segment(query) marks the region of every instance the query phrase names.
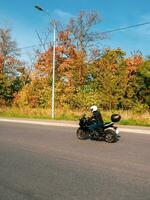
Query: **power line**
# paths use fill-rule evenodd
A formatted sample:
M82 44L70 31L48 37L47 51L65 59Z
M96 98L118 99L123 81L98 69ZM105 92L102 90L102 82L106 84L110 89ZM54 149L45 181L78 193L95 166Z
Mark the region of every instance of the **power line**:
M150 22L144 22L146 23L142 23L138 24L125 27L114 29L103 32L101 33L109 33L123 30L132 28L140 26L144 26L145 25L150 24Z
M32 45L18 48L14 49L15 50L20 50L24 49L33 48L39 46L41 46L41 44L34 44L36 45Z
M137 24L124 27L110 30L102 32L102 34L105 34L115 32L124 30L137 27L146 25L150 24L150 22L145 22L143 23ZM34 45L22 47L15 49L16 50L20 50L29 48L33 48L39 46L41 46L41 44L37 44L35 45ZM50 42L46 43L46 44L50 44L48 43Z

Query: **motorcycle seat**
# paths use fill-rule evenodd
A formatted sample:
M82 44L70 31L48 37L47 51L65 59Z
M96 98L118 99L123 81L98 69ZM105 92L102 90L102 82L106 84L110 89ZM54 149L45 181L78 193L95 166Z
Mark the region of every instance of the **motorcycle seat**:
M115 123L112 122L108 122L110 123L105 123L104 126L104 128L106 128L111 126Z

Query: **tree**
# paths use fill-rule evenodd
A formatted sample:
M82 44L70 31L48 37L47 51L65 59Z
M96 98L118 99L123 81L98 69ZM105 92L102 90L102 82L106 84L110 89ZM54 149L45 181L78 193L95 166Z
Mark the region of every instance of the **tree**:
M77 17L71 18L67 27L67 30L69 30L72 36L72 40L75 45L77 48L77 50L84 52L84 53L88 51L86 50L93 47L93 44L95 47L95 42L105 38L105 35L101 33L95 31L95 32L91 30L93 26L101 22L101 19L99 15L96 11L88 12L84 11L80 11L79 15Z
M19 79L19 75L18 66L19 68L22 64L17 57L18 53L16 45L16 42L11 38L10 31L9 29L0 29L0 100L3 102L10 104L12 100L14 97L14 93L18 91L22 86L21 80Z
M19 64L20 66L20 63L18 59L16 57L19 55L18 52L16 44L17 43L13 40L12 39L10 33L10 29L0 29L0 50L1 66L1 73L8 74L6 75L12 76L16 75L16 69Z
M28 106L33 108L37 107L41 107L44 108L50 106L51 102L51 90L48 84L46 79L44 78L35 78L37 79L32 79L32 82L28 84L25 85L16 95L14 101L14 105L19 106L17 107Z
M125 52L120 49L115 49L111 50L107 48L98 60L93 62L90 67L89 70L89 74L91 74L91 80L90 78L89 82L91 85L93 92L98 93L99 95L99 105L103 107L104 109L108 109L117 108L118 104L122 101L123 92L122 90L124 82L123 81L124 71L125 67L124 60Z
M141 63L137 72L137 76L138 90L138 98L141 102L142 103L147 104L149 107L150 109L150 60L148 60L150 59L146 60Z
M123 86L124 93L123 98L124 96L124 108L126 109L133 108L134 105L139 101L138 96L139 91L141 87L139 87L137 80L137 75L139 68L140 65L143 61L142 55L138 53L136 53L126 59L125 58L126 68L124 74L124 88Z
M71 97L72 94L76 93L79 89L84 83L87 68L86 65L84 55L82 52L76 50L76 46L72 44L72 40L70 38L70 32L68 31L61 31L58 36L58 40L56 50L56 86L57 96L59 96L58 101L68 101L68 94ZM47 77L49 78L50 82L51 83L52 65L52 55L53 49L51 46L46 52L41 54L39 57L35 66L38 71L40 71L40 76ZM61 100L61 96L66 96L66 98L62 98Z

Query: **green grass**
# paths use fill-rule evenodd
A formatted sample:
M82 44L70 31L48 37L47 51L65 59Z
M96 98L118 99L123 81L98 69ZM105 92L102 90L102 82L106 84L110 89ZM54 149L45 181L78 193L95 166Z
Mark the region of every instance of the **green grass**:
M15 118L19 118L36 119L51 120L51 109L33 108L32 109L28 107L24 108L20 108L12 107L10 108L6 107L2 107L4 108L0 108L0 117ZM121 114L122 118L119 124L124 125L129 125L146 126L150 126L150 113L148 112L142 114L138 114L131 111L123 111L119 110L121 111L102 111L102 115L105 122L110 121L110 117L112 113L117 113ZM87 111L79 110L60 109L56 109L55 112L55 119L58 120L79 120L83 113L87 113Z
M128 119L126 120L122 120L118 123L121 125L129 125L142 126L150 126L150 122L149 122L145 120L140 120L132 119Z
M6 107L4 108L0 108L0 117L17 118L21 118L38 119L51 119L51 109L33 108L27 108L29 107L23 108L18 108L14 107L10 108ZM55 110L55 119L58 120L78 120L82 114L80 112L76 111L70 111L59 109L57 110Z

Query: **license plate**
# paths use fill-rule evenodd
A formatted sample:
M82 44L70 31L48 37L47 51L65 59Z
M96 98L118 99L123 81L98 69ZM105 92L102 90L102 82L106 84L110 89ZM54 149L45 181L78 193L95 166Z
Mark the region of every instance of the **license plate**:
M116 134L118 135L119 134L119 130L117 128L116 130Z

